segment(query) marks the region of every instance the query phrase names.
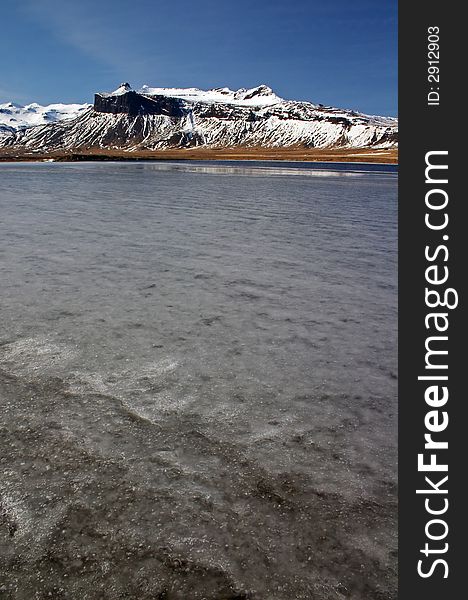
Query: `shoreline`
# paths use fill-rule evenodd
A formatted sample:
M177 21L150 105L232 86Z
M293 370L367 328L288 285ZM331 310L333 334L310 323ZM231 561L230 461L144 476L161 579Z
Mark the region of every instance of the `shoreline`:
M147 151L124 152L120 150L108 150L102 151L92 150L80 152L71 152L31 153L6 151L0 148L0 162L73 162L96 161L171 161L175 160L192 161L229 160L234 161L311 162L346 163L383 164L398 165L398 150L394 148L390 149L380 149L372 151L367 148L359 149L336 149L270 148L212 149L199 148L197 149L179 149Z

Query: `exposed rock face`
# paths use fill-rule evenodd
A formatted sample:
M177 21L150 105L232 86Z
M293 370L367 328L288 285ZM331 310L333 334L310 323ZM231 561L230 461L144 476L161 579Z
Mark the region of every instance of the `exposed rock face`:
M397 119L369 116L358 113L304 102L286 101L277 96L265 85L250 90L242 89L235 92L223 87L212 90L150 88L145 86L139 91L133 91L128 83L123 83L113 93L99 93L95 95L94 106L84 110L74 119L12 132L7 131L0 138L0 146L43 152L82 149L120 149L125 151L200 146L211 148L256 147L268 148L298 146L318 148L388 147L397 146Z
M162 96L156 96L148 97L129 89L126 93L119 95L111 95L95 94L94 101L94 110L97 112L115 114L126 114L131 116L144 115L165 115L173 117L181 117L185 114L182 101L178 99Z

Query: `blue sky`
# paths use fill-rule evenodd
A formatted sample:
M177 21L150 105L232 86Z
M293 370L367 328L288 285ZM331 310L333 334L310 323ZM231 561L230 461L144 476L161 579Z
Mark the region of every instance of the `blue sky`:
M110 91L123 81L129 81L134 88L146 84L159 87L252 87L265 82L280 96L360 110L372 114L397 115L397 0L192 0L16 0L2 2L2 34L0 38L0 102L91 102L95 91Z

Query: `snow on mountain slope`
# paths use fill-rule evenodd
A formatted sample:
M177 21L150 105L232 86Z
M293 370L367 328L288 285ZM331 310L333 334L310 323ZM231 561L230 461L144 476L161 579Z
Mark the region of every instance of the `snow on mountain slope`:
M368 116L357 112L304 102L283 100L266 85L234 91L224 87L211 90L144 87L136 91L127 83L123 83L113 93L96 93L94 105L72 105L79 108L73 118L56 118L52 124L39 125L0 136L0 146L16 147L41 152L82 149L118 149L126 151L200 146L212 148L253 147L279 147L298 146L324 148L337 147L391 147L397 145L397 120L389 117ZM73 109L61 112L71 116Z
M81 112L89 108L90 104L52 104L45 106L34 103L24 106L10 102L8 103L0 104L0 128L11 130L16 130L59 121L66 119L73 119Z
M145 85L137 92L144 95L161 95L185 100L189 102L219 103L226 104L234 104L239 106L252 107L257 107L273 105L283 101L283 99L279 97L267 86L263 85L250 89L240 89L234 92L228 88L217 88L206 91L195 88L153 88Z

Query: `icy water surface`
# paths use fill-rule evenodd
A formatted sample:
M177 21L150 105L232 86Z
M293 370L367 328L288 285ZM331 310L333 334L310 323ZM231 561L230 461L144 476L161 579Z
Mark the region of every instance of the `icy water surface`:
M368 172L349 167L338 171L331 165L315 169L220 163L163 163L0 164L0 452L0 598L32 600L36 598L72 599L257 600L395 600L396 596L396 175L383 168Z

